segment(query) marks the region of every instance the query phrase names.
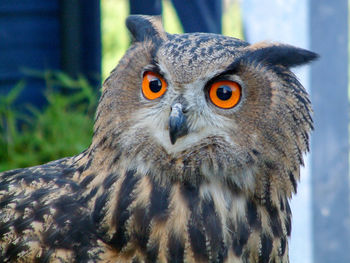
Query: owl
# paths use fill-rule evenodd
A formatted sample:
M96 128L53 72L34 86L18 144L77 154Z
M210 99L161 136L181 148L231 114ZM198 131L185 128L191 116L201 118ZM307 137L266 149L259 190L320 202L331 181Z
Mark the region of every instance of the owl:
M289 202L296 190L304 153L308 151L309 133L313 126L310 101L306 92L289 68L307 63L317 58L315 53L285 44L265 43L250 44L235 38L205 33L169 34L164 31L159 17L131 16L125 21L133 39L132 45L105 82L96 115L92 142L88 149L78 155L58 160L39 166L3 172L0 176L0 262L7 262L192 262L288 262L288 239L291 233L291 213Z

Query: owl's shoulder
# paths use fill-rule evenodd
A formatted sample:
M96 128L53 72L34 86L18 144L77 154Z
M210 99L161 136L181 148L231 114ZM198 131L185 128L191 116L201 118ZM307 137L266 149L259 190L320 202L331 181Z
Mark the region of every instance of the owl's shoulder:
M70 157L51 162L43 165L9 171L0 174L0 207L1 211L0 218L0 262L15 262L19 259L31 260L48 257L60 259L65 262L80 261L89 257L88 251L96 247L97 240L92 236L94 232L91 221L88 203L89 199L84 194L84 183L78 182L74 176L87 165L77 166L75 161L76 157ZM77 250L84 251L79 254ZM78 261L77 256L81 257Z

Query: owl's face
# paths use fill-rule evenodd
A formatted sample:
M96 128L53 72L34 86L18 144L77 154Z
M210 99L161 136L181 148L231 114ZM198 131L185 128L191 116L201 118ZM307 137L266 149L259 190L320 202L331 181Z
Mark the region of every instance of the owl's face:
M299 165L308 146L308 133L312 126L310 114L311 109L306 93L289 68L313 60L316 55L311 52L289 46L263 43L252 45L234 38L204 33L173 35L165 34L157 19L147 19L147 25L143 28L139 23L145 23L142 17L130 18L127 23L135 41L117 67L106 81L97 114L95 128L98 132L94 138L93 145L108 145L108 154L115 154L118 159L122 158L126 160L122 165L126 167L135 166L146 173L151 170L164 180L162 174L167 170L167 179L178 180L188 180L192 182L217 178L230 181L235 187L247 189L252 192L256 191L262 168L278 170L281 176L290 177L294 174L299 174ZM293 191L293 185L283 186L285 192Z
M138 89L135 93L137 100L143 107L135 112L136 127L148 132L152 139L162 147L167 153L175 155L199 145L211 144L208 139L218 138L229 147L234 146L236 139L233 131L237 129L237 123L235 119L239 113L244 103L247 91L244 82L238 74L233 74L230 66L239 52L239 48L245 46L244 42L237 40L214 35L202 34L173 35L161 45L150 61L143 66L138 72Z

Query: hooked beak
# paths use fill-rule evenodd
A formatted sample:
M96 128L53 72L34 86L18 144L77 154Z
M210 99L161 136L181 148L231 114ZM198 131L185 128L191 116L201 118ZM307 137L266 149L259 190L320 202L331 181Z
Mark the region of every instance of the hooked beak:
M176 140L181 137L187 134L188 130L186 119L186 117L183 112L183 105L180 103L175 103L172 107L169 119L169 130L170 140L172 144L175 144Z

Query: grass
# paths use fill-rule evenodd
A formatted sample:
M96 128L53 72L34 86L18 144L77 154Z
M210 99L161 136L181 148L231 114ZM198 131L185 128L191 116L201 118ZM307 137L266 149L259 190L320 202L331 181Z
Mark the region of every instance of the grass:
M0 171L8 170L14 168L33 166L81 152L89 146L92 136L94 114L100 92L88 83L84 77L73 79L61 72L46 71L48 72L28 72L45 80L47 88L45 94L48 103L45 109L39 110L29 105L25 114L18 111L15 106L16 99L25 86L25 82L19 82L7 96L0 97ZM129 37L125 24L125 20L128 15L128 0L101 0L102 24L102 75L104 80L115 67L129 45ZM223 18L223 34L242 38L239 7L236 0L234 4L224 7L225 12ZM169 0L163 0L163 17L165 30L170 33L183 33L183 29Z
M20 91L24 88L25 84L21 82L15 87L11 91L7 96L0 98L0 171L20 167L25 167L40 164L56 159L73 155L82 151L89 145L92 135L93 118L98 99L98 95L96 89L89 85L83 77L77 79L73 79L60 72L45 72L43 74L47 85L46 96L48 104L44 110L40 111L32 106L27 107L28 113L21 113L17 111L14 105L15 100Z

